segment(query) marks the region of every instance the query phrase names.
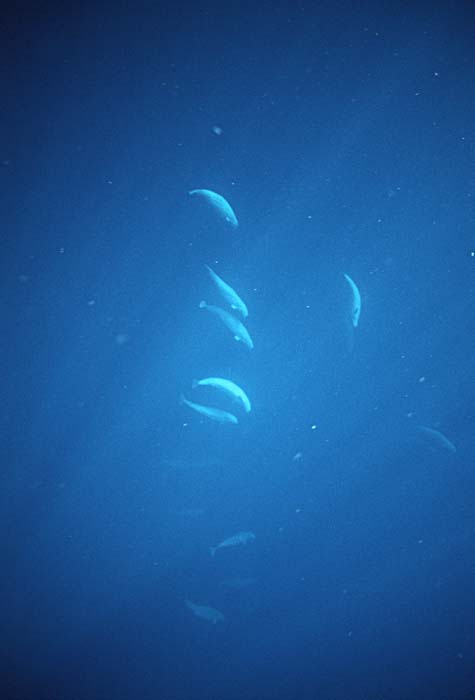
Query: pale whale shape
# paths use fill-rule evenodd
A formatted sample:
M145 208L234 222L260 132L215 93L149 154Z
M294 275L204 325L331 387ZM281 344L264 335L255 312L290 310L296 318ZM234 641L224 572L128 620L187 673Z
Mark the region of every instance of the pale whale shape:
M359 290L357 286L350 276L345 273L344 272L344 276L348 283L350 287L352 295L351 310L351 317L352 325L356 328L358 324L361 311L361 296Z
M439 451L441 450L456 453L456 446L440 431L425 426L419 425L416 429L421 437L425 440L428 446L433 450Z
M193 388L200 386L209 386L217 389L226 394L234 400L240 403L246 412L251 412L251 404L248 397L242 388L230 380L217 377L210 377L193 381Z
M184 404L204 416L220 423L229 423L238 424L238 419L234 415L226 411L216 408L207 406L189 401L182 394L180 398L180 403Z
M217 315L231 332L236 340L240 341L250 349L254 347L252 339L249 333L243 324L234 316L230 313L216 306L207 304L205 301L201 301L199 305L200 308L204 308Z
M215 547L210 547L211 556L213 556L218 549L223 548L241 545L245 545L255 540L256 536L253 532L248 532L242 531L224 540Z
M206 620L214 624L218 622L224 622L225 618L223 614L218 610L210 606L198 605L187 599L185 601L186 606L192 611L194 615L198 617Z
M193 196L198 196L204 200L215 210L219 217L233 228L238 228L238 220L231 206L223 196L213 191L205 189L195 189L188 192Z
M207 265L205 265L213 281L216 285L222 297L232 309L238 311L245 319L248 315L248 310L246 305L232 287L229 285Z

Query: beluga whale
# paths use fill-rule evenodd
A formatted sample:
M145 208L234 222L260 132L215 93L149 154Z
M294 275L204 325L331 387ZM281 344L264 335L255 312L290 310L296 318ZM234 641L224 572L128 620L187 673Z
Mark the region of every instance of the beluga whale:
M222 392L228 396L234 401L238 402L246 412L251 412L251 404L249 398L242 388L232 381L228 379L217 377L208 377L198 380L194 380L192 385L194 389L199 386L207 386L212 387Z
M255 533L246 531L242 531L224 540L220 543L214 547L210 547L210 552L211 556L214 556L217 550L222 548L231 547L242 545L245 545L255 540L256 538Z
M205 266L223 299L225 300L232 309L238 311L245 319L248 315L248 310L246 305L232 287L228 284L207 265Z
M418 425L416 428L418 434L424 441L428 447L430 449L434 452L441 451L452 453L456 453L456 445L440 431L423 425Z
M359 290L357 286L350 276L345 273L344 272L344 276L348 283L351 291L351 320L352 324L355 329L358 325L361 310L361 296Z
M210 419L220 423L227 423L238 424L238 419L232 413L216 408L200 404L187 400L182 394L180 397L180 403L186 405L193 410L202 415Z
M189 195L198 197L203 200L214 210L218 217L221 220L232 228L238 228L238 220L231 206L223 196L211 190L205 189L194 189L189 191Z
M186 606L192 611L194 615L198 617L208 621L215 625L218 622L224 622L225 618L223 614L218 610L210 606L198 605L187 599L185 601Z
M246 328L239 319L238 319L230 313L220 307L208 304L204 301L201 301L198 307L206 309L218 317L231 332L236 340L241 342L250 349L253 349L254 344L250 335Z

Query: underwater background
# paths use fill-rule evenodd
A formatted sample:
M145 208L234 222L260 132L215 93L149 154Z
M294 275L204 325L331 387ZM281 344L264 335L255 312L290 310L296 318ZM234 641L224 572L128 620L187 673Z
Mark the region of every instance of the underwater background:
M379 2L244 2L27 4L4 13L2 47L1 244L2 325L1 342L1 619L0 696L4 700L468 700L475 697L475 496L474 447L475 160L474 7L471 3ZM237 341L221 319L198 304L226 305L204 266L209 265L249 307L245 324L255 347ZM253 408L247 413L211 388L193 387L194 379L228 377L247 393ZM239 424L220 423L179 402L181 398L235 413ZM236 227L207 198L188 195L197 188L224 196L238 219ZM256 539L209 551L238 533L252 533ZM361 314L355 326L352 289L347 274L360 292Z

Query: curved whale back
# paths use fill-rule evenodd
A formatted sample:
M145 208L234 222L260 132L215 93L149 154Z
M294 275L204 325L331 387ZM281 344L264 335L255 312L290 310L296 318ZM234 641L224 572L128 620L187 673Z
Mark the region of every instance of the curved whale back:
M235 339L242 342L250 349L254 348L254 344L250 335L246 328L239 319L238 319L230 313L220 307L208 304L204 301L200 301L199 308L203 308L218 316L221 320L232 333Z
M212 268L207 265L204 265L208 271L210 276L222 297L231 308L237 311L245 318L248 316L248 310L246 305L239 296L236 291L217 274Z
M211 190L205 189L195 189L190 191L189 190L189 195L198 197L202 199L213 209L220 219L221 219L233 228L238 228L238 220L229 202L221 195Z
M359 290L357 286L350 276L345 273L344 272L344 276L350 286L352 298L351 303L351 317L352 323L355 328L358 326L359 319L361 311L361 296Z

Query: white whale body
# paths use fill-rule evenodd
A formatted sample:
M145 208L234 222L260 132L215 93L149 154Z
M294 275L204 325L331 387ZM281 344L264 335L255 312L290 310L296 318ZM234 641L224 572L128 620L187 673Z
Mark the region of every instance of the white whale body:
M238 228L238 220L231 206L223 196L213 191L206 189L195 189L188 192L192 196L196 196L202 199L213 208L213 210L217 213L218 217L233 228Z
M361 311L361 296L359 290L357 286L350 276L345 273L344 272L344 276L350 286L352 298L351 301L351 317L352 325L356 328L358 324Z
M256 536L253 532L242 531L224 540L216 546L210 548L211 556L214 556L217 550L223 548L236 546L241 545L245 545L255 540Z
M232 309L238 311L245 319L248 315L248 310L246 305L232 287L229 285L207 265L205 265L213 281L216 285L222 297Z
M224 622L225 618L223 614L218 610L210 606L198 605L187 599L185 601L186 606L192 611L194 615L198 617L206 620L214 624L218 622Z
M245 326L235 316L221 308L213 305L208 304L204 301L201 301L198 307L206 309L220 318L221 320L231 332L236 340L241 342L250 349L254 348L254 344L250 335Z
M418 425L416 428L420 436L433 451L445 451L455 453L456 449L455 445L440 431L423 425Z
M226 411L216 408L207 406L189 401L182 394L180 398L180 403L184 404L198 413L212 420L222 423L227 423L238 424L238 419L234 415Z
M216 377L210 377L193 381L193 388L200 386L209 386L218 389L230 397L234 401L238 401L246 412L251 412L251 404L249 399L244 390L235 383L227 379Z

